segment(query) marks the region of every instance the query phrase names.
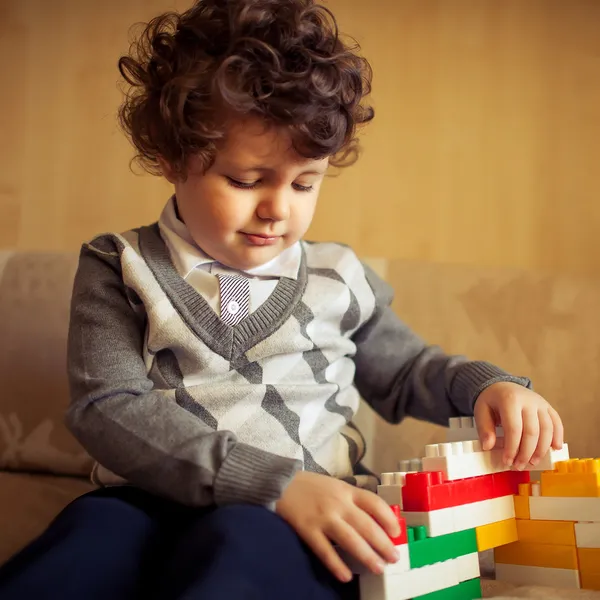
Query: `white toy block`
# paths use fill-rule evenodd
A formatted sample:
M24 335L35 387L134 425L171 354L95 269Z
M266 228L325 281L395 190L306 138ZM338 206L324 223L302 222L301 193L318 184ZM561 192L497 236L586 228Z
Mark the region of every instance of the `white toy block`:
M496 573L495 577L497 581L502 581L516 585L533 585L548 586L558 588L563 588L580 589L579 570L528 566L506 564L496 563Z
M482 451L480 442L476 439L467 441L438 444L430 444L425 447L426 455L422 460L423 471L443 471L448 480L454 480L496 473L509 470L503 463L503 448L495 448L489 451ZM529 466L524 470L553 470L557 462L569 459L568 447L565 443L561 451L550 450L536 467Z
M480 577L480 571L479 552L473 553L461 556L454 559L458 575L459 583Z
M385 502L391 506L398 505L402 509L402 486L396 485L379 485L377 488L377 495L381 497Z
M422 458L413 458L411 459L400 460L398 463L398 468L399 472L403 472L407 473L420 472L422 471Z
M460 531L486 525L513 518L515 518L514 500L514 496L510 495L468 504L456 506L454 514L454 521L455 531Z
M447 508L424 512L411 511L407 512L403 511L401 514L406 521L407 527L412 527L425 526L428 537L436 537L455 532L454 521L454 507Z
M377 494L386 502L391 506L396 505L400 506L402 509L402 488L405 484L407 472L389 472L381 474L381 484L377 488Z
M535 467L530 465L525 470L532 472L549 470L551 471L555 469L558 462L565 461L570 459L569 453L568 444L564 443L562 448L559 450L550 449Z
M579 522L574 525L575 530L576 546L582 548L600 548L600 523L593 523Z
M497 498L425 512L409 511L402 511L401 515L406 521L408 527L425 526L429 537L436 537L497 522L515 517L513 495Z
M473 417L460 417L456 418L451 418L449 424L449 428L446 435L446 442L470 441L478 440L479 438L475 422ZM499 426L496 429L497 444L503 444L504 432L503 427Z
M395 563L387 564L385 568L385 574L389 576L396 575L406 572L410 570L410 561L408 544L402 544L395 547L400 554L399 560ZM369 568L348 552L338 547L334 547L344 562L353 573L361 576L370 575L376 576Z
M600 522L600 497L563 497L533 496L529 496L530 520L549 520L570 521L574 520L592 522L596 523Z
M389 574L385 571L383 575L367 574L360 577L360 597L364 600L408 600L415 597L458 585L462 581L459 581L459 571L456 567L455 559L446 561L396 574Z

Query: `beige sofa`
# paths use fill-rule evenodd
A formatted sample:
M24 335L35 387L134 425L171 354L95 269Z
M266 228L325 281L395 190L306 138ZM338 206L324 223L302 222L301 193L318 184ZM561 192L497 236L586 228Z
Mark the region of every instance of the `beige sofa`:
M498 269L374 260L368 262L396 288L395 310L420 334L450 351L492 361L513 372L530 376L537 390L546 396L562 414L572 457L600 456L600 314L600 282ZM0 483L0 564L39 533L68 502L92 488L88 476L92 460L66 431L62 421L68 398L65 370L66 337L71 286L77 263L76 254L0 252ZM380 471L394 470L398 460L422 455L424 444L444 440L444 428L409 420L395 427L382 423L368 408L362 408L358 420L370 443L368 465ZM531 589L511 591L518 596L568 597L574 593ZM486 586L487 594L505 592L507 587ZM600 598L600 593L587 592L591 596Z

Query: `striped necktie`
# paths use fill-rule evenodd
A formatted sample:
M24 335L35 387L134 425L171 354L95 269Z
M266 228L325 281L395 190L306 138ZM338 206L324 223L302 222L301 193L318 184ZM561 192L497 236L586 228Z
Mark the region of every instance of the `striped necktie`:
M218 274L219 285L220 289L220 298L221 320L226 324L230 326L234 326L243 320L249 313L250 289L248 278L244 277Z

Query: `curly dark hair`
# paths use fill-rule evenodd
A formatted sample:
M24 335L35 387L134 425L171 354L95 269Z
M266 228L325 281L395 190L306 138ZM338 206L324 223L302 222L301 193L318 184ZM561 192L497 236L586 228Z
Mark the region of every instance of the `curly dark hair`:
M327 8L310 0L197 0L193 7L182 13L167 12L143 24L143 32L131 45L129 53L118 60L119 71L130 87L119 110L119 123L138 152L134 158L151 174L162 174L157 157L162 157L180 178L187 179L187 162L191 155L199 156L206 170L214 160L218 144L225 136L224 113L259 115L268 123L288 127L295 151L303 157L315 159L330 157L331 165L341 167L354 163L358 156L357 126L373 120L374 108L361 105L362 98L371 92L372 71L368 61L355 52L361 48L353 39L351 45L341 41L335 17Z

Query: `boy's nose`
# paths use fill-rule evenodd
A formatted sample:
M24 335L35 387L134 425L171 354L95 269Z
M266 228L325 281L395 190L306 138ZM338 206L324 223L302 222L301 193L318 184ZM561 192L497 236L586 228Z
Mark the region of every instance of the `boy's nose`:
M288 200L285 193L281 192L271 192L261 199L257 209L257 214L259 218L264 220L283 221L289 219L290 208Z

